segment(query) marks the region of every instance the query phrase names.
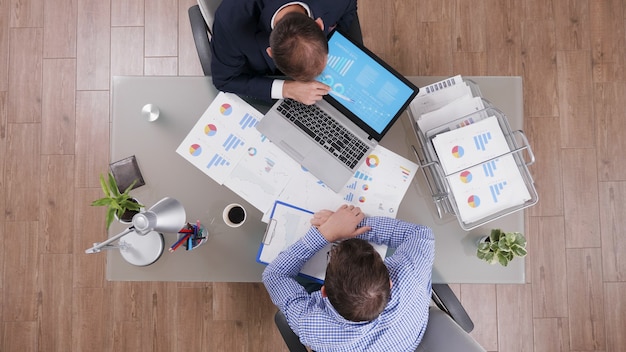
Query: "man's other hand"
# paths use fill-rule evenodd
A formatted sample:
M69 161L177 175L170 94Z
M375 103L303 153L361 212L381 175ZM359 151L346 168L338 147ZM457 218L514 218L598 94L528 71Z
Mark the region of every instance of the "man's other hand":
M333 212L328 210L324 210L317 212L311 220L311 225L318 227L318 229L325 239L329 242L351 238L358 236L370 230L369 226L357 228L358 224L363 220L365 216L359 207L351 205L350 206L343 204L337 211Z
M283 97L295 100L307 105L311 105L322 99L324 95L328 94L331 88L327 85L320 82L314 81L309 82L293 81L287 80L283 86Z

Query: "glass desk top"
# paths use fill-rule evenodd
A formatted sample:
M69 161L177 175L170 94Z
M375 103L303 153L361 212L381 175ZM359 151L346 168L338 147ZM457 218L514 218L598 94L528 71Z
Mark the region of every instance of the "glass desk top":
M131 281L205 281L228 282L260 282L264 265L255 262L266 224L261 221L262 213L227 188L218 184L177 154L175 150L218 93L208 77L134 77L114 77L112 91L111 162L135 155L146 183L131 193L148 207L167 196L180 200L185 206L188 221L200 220L209 230L210 237L206 244L191 251L179 250L173 253L165 252L157 262L144 268L128 264L116 250L107 251L106 276L108 280ZM418 171L399 208L397 218L433 227L436 238L436 250L433 278L434 283L525 283L524 258L516 258L506 267L488 264L475 257L476 240L496 226L507 230L524 232L524 212L520 211L467 232L461 229L456 219L450 216L439 219L423 175ZM523 128L522 81L520 77L465 77L477 82L484 96L507 115L514 130ZM381 142L383 146L415 162L411 145L418 145L405 112ZM238 228L227 227L222 218L223 209L230 203L240 203L247 211L247 221ZM154 104L160 111L159 119L150 123L141 113L145 104ZM420 87L438 81L445 77L407 77ZM121 224L113 223L109 232L111 236L126 228ZM176 240L176 234L164 234L166 248Z

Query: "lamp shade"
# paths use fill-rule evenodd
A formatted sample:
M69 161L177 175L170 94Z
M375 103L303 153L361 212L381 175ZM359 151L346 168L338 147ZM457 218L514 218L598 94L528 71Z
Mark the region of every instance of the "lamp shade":
M132 222L136 233L140 235L145 235L151 231L176 233L186 224L186 213L184 207L178 200L169 197L165 197L155 204L145 212L134 215Z

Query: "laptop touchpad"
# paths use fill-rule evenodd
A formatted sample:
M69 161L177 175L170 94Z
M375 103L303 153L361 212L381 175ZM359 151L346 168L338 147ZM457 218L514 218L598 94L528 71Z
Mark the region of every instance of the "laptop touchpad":
M301 146L295 147L295 144L290 144L289 141L283 140L279 142L284 151L288 153L292 158L298 162L301 162L305 157L306 153L302 154L301 152L302 150Z

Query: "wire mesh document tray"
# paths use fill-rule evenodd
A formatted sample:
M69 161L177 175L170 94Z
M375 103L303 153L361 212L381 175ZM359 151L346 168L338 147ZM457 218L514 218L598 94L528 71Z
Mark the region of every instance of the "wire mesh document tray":
M483 99L486 108L423 132L409 109L409 117L419 145L413 148L440 218L447 214L455 215L462 229L467 231L494 220L536 204L538 197L528 166L534 163L535 157L524 133L520 130L512 131L505 114ZM469 158L470 154L477 155L492 147L491 153L487 157L474 159ZM465 165L459 162L465 157Z

